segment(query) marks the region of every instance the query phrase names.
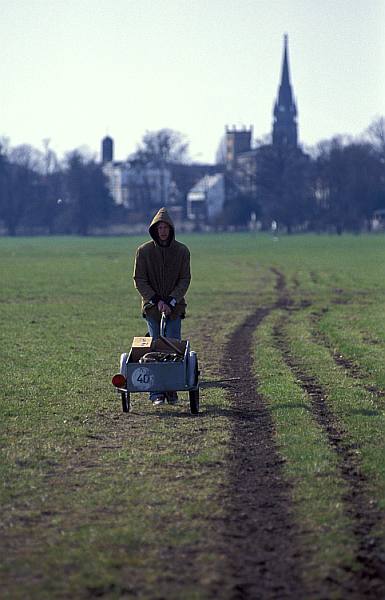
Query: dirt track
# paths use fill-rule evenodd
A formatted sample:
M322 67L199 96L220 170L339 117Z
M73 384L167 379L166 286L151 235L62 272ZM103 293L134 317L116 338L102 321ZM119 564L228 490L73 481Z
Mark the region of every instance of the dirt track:
M276 347L310 399L314 418L325 431L331 447L337 454L341 477L347 485L348 491L344 498L345 511L351 521L358 548L356 559L359 566L357 570L346 569L346 577L343 583L330 574L318 589L305 589L299 574L307 559L299 550L298 533L290 511L290 485L283 479L281 459L274 444L274 430L270 415L258 390L258 383L253 375L252 356L253 352L252 341L253 334L268 313L276 309L285 310L289 319L291 310L299 310L310 303L295 306L287 290L284 275L273 269L276 277L277 299L275 305L261 309L249 317L233 334L227 345L223 362L225 378L240 377L227 388L233 404L230 458L230 479L227 502L227 517L222 535L227 544L227 553L231 582L229 597L242 599L295 598L364 598L376 600L385 597L385 560L375 534L376 526L383 516L366 492L366 482L355 454L347 441L343 429L324 401L326 394L317 381L304 373L291 355L281 327L276 327L274 333ZM339 365L349 369L349 363L340 356L333 356ZM233 348L243 348L242 353L234 354ZM375 390L380 398L381 391Z
M302 598L303 593L298 574L298 551L295 538L296 530L289 511L290 503L290 489L282 475L282 460L277 452L273 436L274 432L270 414L257 390L257 383L252 374L253 346L252 333L268 313L268 309L261 309L247 319L245 323L234 332L227 347L226 376L237 375L240 379L229 388L234 405L234 413L232 420L231 456L228 513L224 535L228 541L230 569L233 577L232 598ZM230 352L231 348L242 348L244 352L236 354Z

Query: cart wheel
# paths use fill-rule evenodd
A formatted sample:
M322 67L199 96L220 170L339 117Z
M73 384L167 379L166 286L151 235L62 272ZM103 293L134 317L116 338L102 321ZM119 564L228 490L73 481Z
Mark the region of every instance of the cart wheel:
M199 412L199 389L195 389L197 390L191 390L189 391L190 409L192 414L198 414Z
M192 388L197 386L198 382L198 377L199 373L198 368L198 360L196 352L190 351L188 358L187 375L187 379L188 387Z
M123 412L127 412L126 413L130 411L130 393L128 392L121 392L122 404L122 408Z

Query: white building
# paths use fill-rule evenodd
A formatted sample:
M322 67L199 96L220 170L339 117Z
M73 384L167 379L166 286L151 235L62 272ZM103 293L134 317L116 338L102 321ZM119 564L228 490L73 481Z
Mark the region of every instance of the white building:
M110 161L103 164L103 170L108 179L111 194L116 204L122 205L131 210L139 210L145 207L149 207L163 206L169 204L173 199L175 194L170 170L166 167L162 168L149 165L142 165L134 161L120 162L114 162Z
M126 183L126 171L124 163L116 162L106 162L103 166L103 172L108 177L109 187L112 197L117 205L121 205L128 206L128 191Z
M224 175L221 173L211 175L207 175L200 179L188 193L187 198L187 217L192 220L209 221L216 217L222 212L225 199L225 186Z

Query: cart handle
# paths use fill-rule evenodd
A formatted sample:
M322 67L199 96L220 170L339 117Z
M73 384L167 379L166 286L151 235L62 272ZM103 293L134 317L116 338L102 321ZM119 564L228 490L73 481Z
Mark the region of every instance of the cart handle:
M163 311L162 314L160 325L160 336L165 337L166 323L167 318L165 313Z
M162 314L160 326L160 339L168 346L179 356L183 356L184 352L170 341L169 339L165 337L165 333L167 317L165 313L163 311Z

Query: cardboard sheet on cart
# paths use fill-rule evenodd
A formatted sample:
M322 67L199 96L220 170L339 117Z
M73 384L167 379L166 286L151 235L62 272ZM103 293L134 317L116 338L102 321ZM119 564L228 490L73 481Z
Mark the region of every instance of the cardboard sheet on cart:
M138 362L140 358L149 352L158 352L177 353L184 354L186 347L186 340L179 340L172 338L162 338L154 340L152 337L144 336L138 336L133 338L130 356L130 362Z

